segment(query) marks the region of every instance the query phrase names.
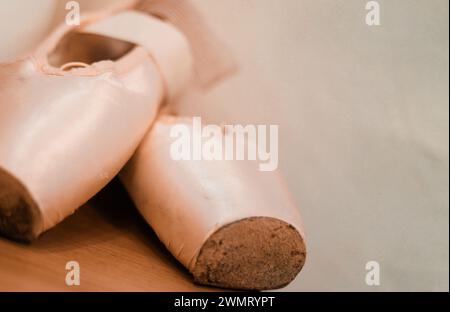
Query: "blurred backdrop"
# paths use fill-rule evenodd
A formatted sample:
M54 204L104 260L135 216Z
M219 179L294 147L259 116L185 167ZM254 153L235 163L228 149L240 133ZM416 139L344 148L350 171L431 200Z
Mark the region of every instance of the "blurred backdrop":
M195 0L215 30L232 50L241 67L239 73L204 97L187 98L177 105L177 112L189 115L200 115L209 121L219 123L268 123L280 125L280 166L301 209L307 233L308 253L307 264L297 280L284 290L307 291L448 290L449 286L449 201L449 178L448 17L448 0L413 0L381 1L381 26L368 27L365 22L365 0ZM0 60L12 59L34 46L51 26L64 18L64 0L0 0ZM373 288L365 284L365 264L373 259L381 265L381 285ZM83 12L100 7L115 0L79 0Z

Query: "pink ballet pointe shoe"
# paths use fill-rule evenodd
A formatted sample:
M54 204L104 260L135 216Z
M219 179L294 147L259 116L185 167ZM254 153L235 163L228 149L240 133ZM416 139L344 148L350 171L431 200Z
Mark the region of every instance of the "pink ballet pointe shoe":
M180 126L193 133L192 119L161 116L155 122L153 127L121 174L121 179L140 212L172 254L191 272L198 283L228 288L258 290L280 288L291 282L301 270L305 262L306 252L302 222L299 212L293 203L281 177L277 171L261 172L256 161L242 160L174 160L170 152L176 140L173 136L172 130ZM214 134L211 139L222 142L227 133Z
M196 13L187 2L159 1L127 1L102 11L83 17L80 27L63 25L53 32L31 56L13 63L0 65L0 232L11 238L28 241L34 239L72 213L101 189L114 177L131 157L151 125L163 100L174 98L192 78L204 85L218 78L228 70L227 62L218 62L221 54ZM195 62L202 57L202 66Z

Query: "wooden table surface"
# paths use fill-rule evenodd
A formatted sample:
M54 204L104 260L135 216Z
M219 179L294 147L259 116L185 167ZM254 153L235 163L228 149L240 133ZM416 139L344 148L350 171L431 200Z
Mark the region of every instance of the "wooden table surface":
M140 216L123 188L118 181L114 181L73 215L43 235L36 241L30 244L17 243L0 237L0 291L208 291L217 289L198 286L194 284L186 269L177 262L159 241L155 234ZM70 261L77 261L80 267L81 286L67 286L65 282L66 274L66 264Z

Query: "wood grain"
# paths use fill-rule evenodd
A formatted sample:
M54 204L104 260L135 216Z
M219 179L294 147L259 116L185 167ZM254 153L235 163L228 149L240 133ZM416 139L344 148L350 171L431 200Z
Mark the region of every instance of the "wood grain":
M140 216L120 183L116 179L94 198L82 207L73 215L31 244L21 244L0 237L0 291L209 291L218 289L202 287L194 284L190 275L170 254L159 241L155 234ZM68 287L65 282L66 272L65 266L68 261L77 261L80 265L81 286Z

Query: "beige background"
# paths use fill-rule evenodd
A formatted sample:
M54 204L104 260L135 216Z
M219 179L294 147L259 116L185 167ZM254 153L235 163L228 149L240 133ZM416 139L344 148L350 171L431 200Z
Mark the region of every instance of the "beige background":
M381 1L381 26L371 28L365 24L365 0L195 0L214 28L230 46L241 66L239 74L211 92L205 99L179 105L179 111L193 115L201 115L213 122L271 123L280 124L280 164L303 214L308 238L309 255L303 272L286 290L353 290L366 291L389 290L448 290L449 205L448 92L448 0L413 0ZM5 8L38 2L0 0L0 24L3 35L23 26L14 15L14 20L5 19ZM365 262L377 260L381 266L381 287L365 286ZM7 45L0 41L0 58L5 59L24 50L23 41L18 38ZM80 0L83 10L100 6L113 0ZM40 20L32 22L38 24L50 20L44 10ZM61 2L57 11L60 19L64 13ZM30 23L26 15L20 22Z

